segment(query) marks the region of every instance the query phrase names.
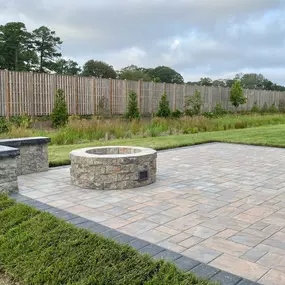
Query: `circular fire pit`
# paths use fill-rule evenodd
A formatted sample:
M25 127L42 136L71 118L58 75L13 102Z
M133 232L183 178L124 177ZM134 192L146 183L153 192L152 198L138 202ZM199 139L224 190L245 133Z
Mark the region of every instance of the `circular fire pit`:
M118 146L108 146L104 147L94 147L75 150L70 153L71 166L70 171L72 183L75 185L85 188L105 190L110 189L128 189L147 185L155 182L156 178L156 160L157 154L155 150L149 148Z

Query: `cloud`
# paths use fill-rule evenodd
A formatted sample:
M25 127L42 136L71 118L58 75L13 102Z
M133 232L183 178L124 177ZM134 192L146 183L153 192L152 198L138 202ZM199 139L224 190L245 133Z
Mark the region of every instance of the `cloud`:
M284 45L285 20L283 16L285 11L285 1L275 0L180 0L80 0L37 0L12 0L6 1L0 0L1 9L0 14L0 23L20 20L26 23L28 29L33 29L41 25L45 25L56 31L64 42L62 51L66 57L70 57L82 63L91 58L106 61L117 69L132 64L148 67L160 65L168 65L180 72L186 80L196 80L203 76L208 76L214 78L229 77L236 73L245 71L262 72L270 79L280 84L285 84L285 80L280 76L285 58Z

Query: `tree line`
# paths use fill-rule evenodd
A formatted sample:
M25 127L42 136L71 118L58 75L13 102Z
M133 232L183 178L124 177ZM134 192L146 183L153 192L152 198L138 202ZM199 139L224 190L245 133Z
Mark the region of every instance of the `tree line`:
M42 26L30 32L26 28L25 24L21 22L11 22L0 26L0 69L6 69L14 71L23 71L53 73L68 75L78 75L127 80L137 80L171 83L210 86L232 87L235 81L240 81L242 88L266 90L285 91L285 87L274 83L266 78L261 74L252 73L244 74L239 73L233 79L224 79L214 80L206 77L194 82L185 82L183 76L175 70L166 66L158 66L154 68L146 68L133 65L128 66L116 71L113 66L101 61L91 59L81 66L74 60L62 58L61 51L62 40L57 36L55 31L50 30L48 27Z

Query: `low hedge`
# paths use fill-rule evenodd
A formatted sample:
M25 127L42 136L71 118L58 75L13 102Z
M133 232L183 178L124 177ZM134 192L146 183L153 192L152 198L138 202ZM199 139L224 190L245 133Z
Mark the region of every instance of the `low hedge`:
M25 205L16 203L1 194L0 199L0 252L1 268L21 284L52 284L56 285L63 284L85 285L98 284L110 285L115 284L166 284L185 284L209 285L214 283L199 279L190 273L183 273L172 264L167 262L154 260L147 255L143 255L134 249L126 245L122 245L86 230L77 228L47 213L41 212Z

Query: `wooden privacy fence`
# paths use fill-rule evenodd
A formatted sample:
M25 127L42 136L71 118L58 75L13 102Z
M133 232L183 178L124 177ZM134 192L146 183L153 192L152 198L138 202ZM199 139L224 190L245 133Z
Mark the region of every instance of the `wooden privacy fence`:
M160 98L164 92L167 94L172 111L177 109L184 110L185 98L194 94L195 89L200 90L203 103L203 111L212 111L219 102L223 108L229 110L233 109L229 99L230 95L229 88L201 86L184 85L136 81L119 80L77 76L71 76L52 74L25 72L13 72L5 70L0 70L0 116L17 116L25 114L33 116L40 116L49 115L52 111L54 104L55 94L57 89L63 89L68 107L69 114L76 114L80 115L97 114L103 107L111 114L122 114L126 112L127 101L129 92L134 91L137 93L140 112L145 115L157 112ZM265 102L270 106L274 101L277 107L281 99L285 100L285 92L258 90L244 90L244 94L247 98L247 103L240 107L240 110L250 110L255 101L261 108Z

